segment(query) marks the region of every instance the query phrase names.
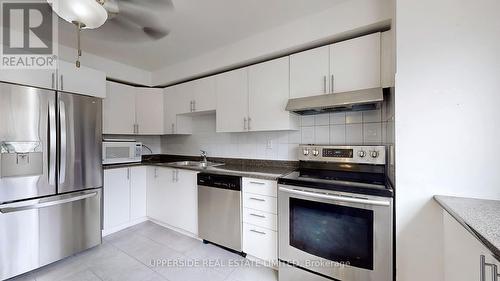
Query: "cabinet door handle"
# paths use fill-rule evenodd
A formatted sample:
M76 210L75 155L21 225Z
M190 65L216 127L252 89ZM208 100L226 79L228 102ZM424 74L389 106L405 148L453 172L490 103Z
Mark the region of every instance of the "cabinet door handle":
M266 235L266 233L261 231L256 231L258 230L251 229L250 231L258 234L265 235Z
M492 281L498 281L498 280L500 276L498 273L498 269L497 265L489 263L486 263L486 259L484 255L481 255L480 258L480 281L486 281L486 267L490 267L491 268L492 276Z
M265 216L256 214L250 213L250 216L252 216L260 218L267 218Z
M250 132L251 128L251 120L252 120L249 116L248 119L248 129Z
M157 178L158 176L157 172L158 168L154 168L154 178Z
M55 89L55 73L53 72L51 76L51 85L52 89Z
M197 111L196 110L196 100L193 100L193 112Z
M193 102L191 99L190 104L190 112L193 112Z
M176 133L175 132L175 125L173 122L171 125L172 130L172 134Z
M323 78L323 87L324 93L327 93L327 78L326 74Z
M63 75L60 76L61 88L60 86L61 90L64 90L64 86L63 82L64 84L63 79Z
M331 86L330 93L334 93L334 76L332 73L331 78Z
M265 202L267 200L253 197L248 198L251 200L262 202Z
M251 181L248 183L259 185L265 185L265 183L261 182Z
M244 117L244 129L246 132L247 128L247 119L248 118Z

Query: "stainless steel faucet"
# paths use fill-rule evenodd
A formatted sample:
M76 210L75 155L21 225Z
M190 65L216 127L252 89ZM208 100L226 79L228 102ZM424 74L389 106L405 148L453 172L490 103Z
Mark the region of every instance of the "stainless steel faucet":
M206 163L208 162L207 159L207 152L203 150L200 150L201 152L202 163Z

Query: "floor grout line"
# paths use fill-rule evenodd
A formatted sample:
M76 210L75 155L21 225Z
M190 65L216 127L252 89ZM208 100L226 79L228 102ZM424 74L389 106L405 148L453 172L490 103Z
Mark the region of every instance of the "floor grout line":
M153 268L149 266L134 256L133 256L126 252L122 249L118 247L111 242L109 242L111 246L133 259L145 266L150 270L158 275L163 279L166 281L171 281L159 272ZM156 243L163 246L165 246L155 241L150 239L151 241ZM142 237L142 235L138 234L138 235ZM135 232L136 232L136 230L132 231ZM131 233L134 234L136 233ZM146 236L145 238L147 238Z

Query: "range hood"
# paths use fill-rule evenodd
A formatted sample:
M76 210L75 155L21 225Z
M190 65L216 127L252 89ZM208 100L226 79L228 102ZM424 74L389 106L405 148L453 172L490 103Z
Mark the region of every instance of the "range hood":
M348 92L329 94L300 98L290 99L286 107L286 111L291 111L301 115L311 115L329 112L344 111L358 111L375 109L379 108L383 100L383 88L373 88L369 89Z

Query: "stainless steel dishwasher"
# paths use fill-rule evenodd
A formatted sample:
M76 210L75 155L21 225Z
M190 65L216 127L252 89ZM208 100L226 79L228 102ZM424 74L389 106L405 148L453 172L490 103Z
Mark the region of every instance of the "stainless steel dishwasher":
M198 186L198 217L199 235L204 241L221 246L230 250L241 253L242 249L241 232L242 234L241 213L241 177L235 176L210 174L206 173L199 173L197 178Z

